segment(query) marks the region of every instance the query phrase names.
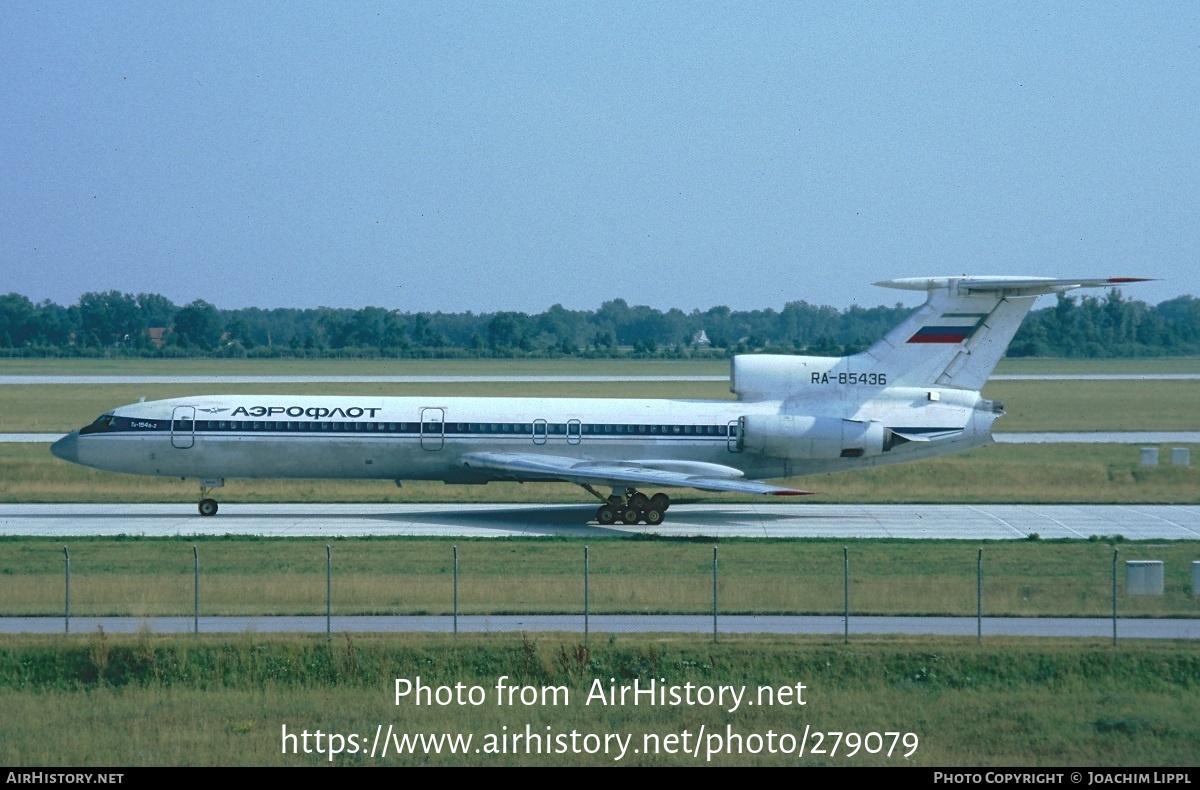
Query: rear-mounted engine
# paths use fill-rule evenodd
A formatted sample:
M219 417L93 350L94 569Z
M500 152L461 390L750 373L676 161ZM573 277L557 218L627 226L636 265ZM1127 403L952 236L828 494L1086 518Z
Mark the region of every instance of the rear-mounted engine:
M743 451L760 453L772 457L790 459L854 458L879 455L891 449L897 438L879 422L823 417L768 415L750 415L740 418L739 442Z

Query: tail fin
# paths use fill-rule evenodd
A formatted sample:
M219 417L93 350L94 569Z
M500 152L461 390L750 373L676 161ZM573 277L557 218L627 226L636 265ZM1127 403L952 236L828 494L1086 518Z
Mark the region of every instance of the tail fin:
M869 349L856 357L860 368L886 370L888 385L948 387L976 391L980 390L1004 353L1027 313L1039 295L1062 292L1081 287L1107 287L1144 280L1140 278L1091 278L1067 280L1046 278L990 277L941 277L886 280L875 284L883 287L928 291L928 299L918 310Z

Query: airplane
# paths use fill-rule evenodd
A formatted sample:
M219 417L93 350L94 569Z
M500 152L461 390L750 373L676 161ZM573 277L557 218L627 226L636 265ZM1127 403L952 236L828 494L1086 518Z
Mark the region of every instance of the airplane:
M199 515L215 516L219 504L209 495L228 478L300 478L434 480L455 484L550 481L576 483L603 502L594 516L598 524L661 524L671 503L667 493L643 494L642 487L687 488L780 496L812 493L766 481L888 465L972 449L991 443L991 424L1003 414L1003 404L982 398L980 391L1037 297L1082 288L1108 288L1147 278L962 277L898 278L874 284L884 287L927 292L926 302L868 350L849 356L738 355L731 359L730 387L737 400L206 395L135 403L105 412L96 421L57 440L50 449L60 459L101 470L200 480Z

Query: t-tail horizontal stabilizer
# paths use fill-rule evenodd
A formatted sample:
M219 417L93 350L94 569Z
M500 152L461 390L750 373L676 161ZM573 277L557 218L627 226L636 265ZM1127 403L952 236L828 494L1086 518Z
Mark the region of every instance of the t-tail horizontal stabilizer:
M874 284L884 287L928 291L928 300L905 321L865 352L851 359L858 370L886 370L888 386L943 387L977 391L981 390L1038 296L1087 287L1104 288L1146 280L1126 277L1061 279L1024 277L963 277L908 278L881 281Z

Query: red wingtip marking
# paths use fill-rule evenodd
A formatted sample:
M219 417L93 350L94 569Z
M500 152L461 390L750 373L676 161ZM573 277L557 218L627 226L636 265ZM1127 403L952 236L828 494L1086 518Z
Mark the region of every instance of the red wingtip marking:
M1152 278L1142 278L1120 277L1108 278L1107 282L1115 284L1118 283L1128 283L1139 282L1152 281Z
M772 492L772 495L777 496L788 496L811 495L815 494L816 492L797 490L781 490L779 491Z

